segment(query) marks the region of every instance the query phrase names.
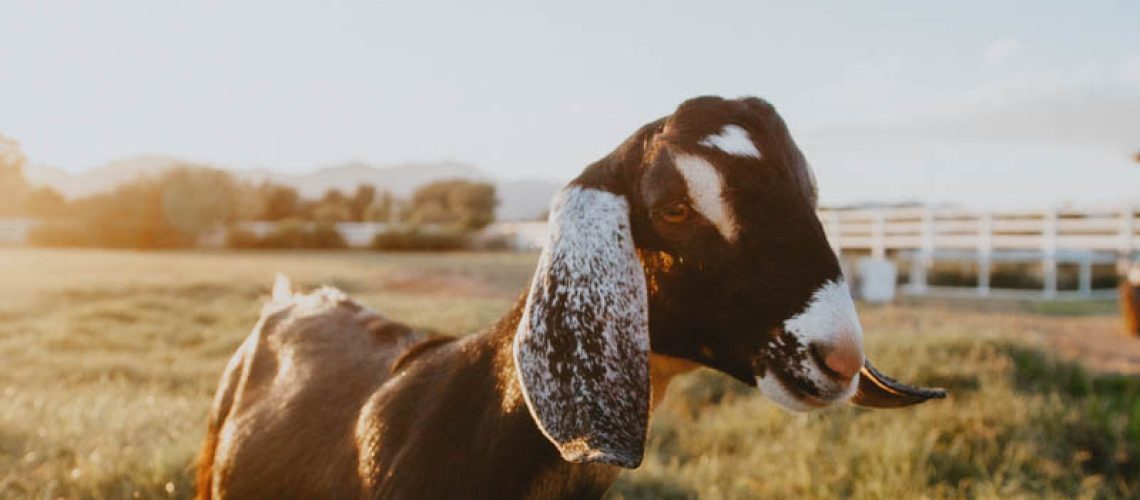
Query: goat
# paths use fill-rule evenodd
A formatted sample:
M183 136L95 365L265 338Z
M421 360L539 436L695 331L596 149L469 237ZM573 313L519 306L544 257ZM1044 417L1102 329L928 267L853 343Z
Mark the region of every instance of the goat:
M816 215L816 185L808 166L774 107L757 98L730 100L703 96L683 103L673 114L647 124L606 157L588 167L556 196L549 217L551 234L528 290L500 321L483 332L459 338L429 338L365 308L333 289L300 296L279 282L272 301L223 374L213 406L199 468L199 498L227 497L414 498L578 498L602 496L622 468L636 468L642 460L649 416L673 376L703 364L753 386L787 410L804 411L849 402L871 407L898 407L945 396L942 390L911 388L879 373L864 358L861 327L846 283Z
M1134 262L1119 285L1119 301L1122 315L1125 321L1125 330L1129 335L1140 336L1140 262Z

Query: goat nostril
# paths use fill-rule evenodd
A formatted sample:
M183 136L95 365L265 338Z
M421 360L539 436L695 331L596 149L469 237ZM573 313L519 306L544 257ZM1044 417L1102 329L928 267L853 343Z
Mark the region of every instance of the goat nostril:
M849 381L862 369L863 359L861 349L854 343L842 342L834 346L812 345L813 356L820 365L822 369L835 378L844 381Z

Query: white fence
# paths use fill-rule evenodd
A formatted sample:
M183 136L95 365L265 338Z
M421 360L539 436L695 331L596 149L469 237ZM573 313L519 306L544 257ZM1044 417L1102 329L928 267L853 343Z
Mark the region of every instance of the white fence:
M15 218L0 218L0 244L7 245L22 245L27 243L28 235L29 231L39 223L33 219Z
M546 244L549 234L547 223L543 221L529 221L525 222L503 222L490 225L484 231L487 235L506 238L510 243L511 247L518 250L539 250Z
M1058 209L1054 210L981 212L911 208L863 210L824 210L819 214L835 252L868 252L872 258L901 257L911 262L909 292L919 294L928 293L927 272L935 261L975 262L978 269L978 283L974 293L984 296L991 294L990 279L994 262L1041 262L1043 278L1042 296L1049 299L1058 296L1057 269L1059 264L1076 264L1079 270L1077 295L1092 296L1092 265L1128 262L1140 248L1140 226L1136 207L1124 206L1095 209Z

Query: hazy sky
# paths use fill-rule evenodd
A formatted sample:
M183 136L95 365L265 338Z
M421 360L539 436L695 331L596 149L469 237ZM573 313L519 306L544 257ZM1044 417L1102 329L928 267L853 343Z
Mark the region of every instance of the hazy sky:
M156 153L240 168L261 167L298 172L352 160L381 164L448 159L469 162L498 177L565 180L615 146L641 124L668 113L684 99L701 94L759 95L778 106L816 170L824 202L921 200L981 205L1028 205L1069 201L1085 205L1140 197L1140 168L1129 161L1140 146L1140 2L836 2L825 6L803 2L518 2L302 2L3 1L0 5L0 133L18 139L32 162L78 171L134 155Z

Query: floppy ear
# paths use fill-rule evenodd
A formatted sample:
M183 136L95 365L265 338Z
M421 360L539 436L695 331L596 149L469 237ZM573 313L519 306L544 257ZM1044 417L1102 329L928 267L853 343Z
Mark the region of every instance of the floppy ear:
M515 363L526 403L539 428L559 450L564 460L572 462L602 462L629 468L637 467L642 459L647 426L650 389L648 369L649 342L646 283L630 230L629 204L625 197L601 189L572 185L564 189L552 205L550 217L550 239L541 256L514 341Z

